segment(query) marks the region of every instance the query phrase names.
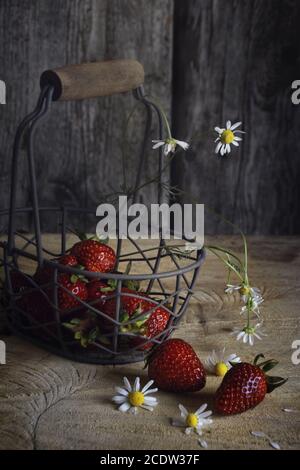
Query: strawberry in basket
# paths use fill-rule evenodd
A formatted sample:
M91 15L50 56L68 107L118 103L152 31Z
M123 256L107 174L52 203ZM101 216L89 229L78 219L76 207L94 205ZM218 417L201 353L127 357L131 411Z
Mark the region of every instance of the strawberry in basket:
M140 346L139 349L147 349L151 347L152 343L144 344L147 340L155 337L164 331L167 325L170 315L167 309L162 306L159 306L144 293L122 286L120 302L120 316L119 321L125 324L120 329L121 333L139 335L137 336L128 336L128 341L131 346ZM101 300L97 305L98 309L114 320L116 313L116 308L117 304L116 297L109 297L117 292L103 283L98 284L101 295ZM109 331L113 330L114 323L102 317L101 323L104 330ZM128 324L128 320L136 320Z
M116 256L114 250L109 246L102 241L92 238L88 239L85 235L80 235L81 240L73 246L71 250L71 254L75 256L80 264L87 270L93 272L111 272L114 268L116 261Z
M86 301L88 297L88 293L85 279L81 276L77 276L76 274L61 272L58 271L57 281L59 285L58 290L58 306L61 312L64 313L74 308L81 306L80 300ZM49 298L52 303L53 301L53 277L54 271L51 266L46 266L44 267L38 268L34 276L34 280L41 286ZM76 257L72 255L65 255L58 260L58 263L66 266L75 267L79 265Z

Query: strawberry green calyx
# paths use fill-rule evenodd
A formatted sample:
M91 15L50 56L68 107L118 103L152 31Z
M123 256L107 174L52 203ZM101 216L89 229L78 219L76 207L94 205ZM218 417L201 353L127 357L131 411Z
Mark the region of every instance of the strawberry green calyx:
M268 376L266 373L278 365L278 361L274 359L266 360L262 362L258 363L259 359L264 359L264 355L262 354L258 354L255 358L253 363L255 366L260 368L265 374L266 381L267 385L267 393L270 393L275 389L287 382L287 378L285 379L281 377L273 376Z

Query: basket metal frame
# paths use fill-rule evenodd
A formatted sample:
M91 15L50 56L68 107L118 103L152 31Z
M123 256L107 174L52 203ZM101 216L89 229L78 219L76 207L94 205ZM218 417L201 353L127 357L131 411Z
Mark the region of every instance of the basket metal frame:
M94 210L86 208L60 207L39 207L34 157L34 137L38 126L49 111L53 98L54 87L50 86L42 88L35 110L22 121L17 130L14 143L11 182L10 209L0 211L0 216L8 217L8 240L0 243L3 253L3 258L0 262L5 272L5 287L9 300L7 315L8 324L13 332L52 352L76 361L101 364L119 364L142 361L148 352L144 347L155 347L163 342L177 326L187 307L202 263L205 257L204 249L198 250L187 265L180 267L180 260L168 249L165 241L162 237L158 240L157 253L152 256L146 255L136 239L127 238L136 251L132 253L122 253L122 238L117 239L116 255L117 260L114 272L106 273L85 271L59 264L56 259L67 253L66 242L68 216L75 212L83 214L95 214ZM116 289L108 298L116 298L115 318L111 318L94 306L97 301L92 302L79 300L80 308L88 310L112 323L113 331L105 334L111 343L110 348L98 342L93 342L90 348L79 350L75 346L77 341L66 339L65 331L61 321L61 313L58 303L58 289L65 289L59 282L60 273L71 273L84 275L88 280L97 279L112 279L116 281ZM146 300L149 293L158 299L151 297L154 307L149 310L148 314L160 306L167 310L170 316L165 330L152 339L145 338L138 346L123 347L122 342L124 337L137 336L130 333L121 333L120 328L138 320L139 316L122 323L120 319L122 298L122 283L127 280L147 281L147 287L135 297ZM40 323L19 305L20 295L13 290L11 271L18 271L25 277L32 287L26 291L26 295L36 291L40 292L47 300L53 312L53 320L48 323ZM153 111L157 114L160 140L163 134L163 120L159 107L145 96L143 87L139 86L133 93L134 97L145 105L146 111L146 123L136 179L135 190L132 197L133 202L137 200L139 182L141 177L146 147L150 132ZM29 173L32 195L32 207L16 208L19 151L25 131L29 169ZM45 212L55 212L60 216L61 238L61 246L59 253L53 253L43 247L40 216ZM51 267L53 274L51 286L51 300L44 287L37 284L32 277L22 272L19 267L19 258L29 258L40 267ZM20 214L31 214L34 222L34 236L30 237L16 230L16 217ZM143 274L125 274L119 270L120 264L129 261L146 263L150 272ZM159 148L159 163L158 200L160 204L163 196L162 188L163 150ZM174 266L173 270L161 272L160 267L161 260L168 256ZM162 281L168 278L174 281L174 288L171 292L166 290ZM39 337L34 331L43 331L49 337L49 341ZM16 247L16 236L24 240L22 248ZM160 290L153 292L153 286L156 281ZM34 246L35 254L27 250ZM192 275L191 281L187 277L187 272ZM68 290L68 295L76 297ZM79 307L73 310L75 315Z

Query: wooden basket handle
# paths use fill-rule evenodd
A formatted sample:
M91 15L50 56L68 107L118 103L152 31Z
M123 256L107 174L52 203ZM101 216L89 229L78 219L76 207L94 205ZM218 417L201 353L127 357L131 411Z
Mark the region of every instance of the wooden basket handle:
M127 59L125 60L114 60L86 63L75 65L68 65L64 67L46 71L42 73L40 80L41 88L48 84L54 86L53 100L79 100L127 92L136 88L144 83L144 71L143 67L138 61Z

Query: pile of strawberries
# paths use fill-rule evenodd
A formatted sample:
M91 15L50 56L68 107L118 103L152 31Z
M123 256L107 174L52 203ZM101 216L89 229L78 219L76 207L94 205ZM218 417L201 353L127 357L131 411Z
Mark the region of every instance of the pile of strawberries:
M109 343L116 327L117 298L116 281L85 277L81 275L58 271L57 280L57 311L62 324L80 343L83 348L96 341ZM150 340L160 335L166 329L170 316L168 309L159 305L157 301L139 290L138 282L124 281L121 290L118 320L121 324L120 330L125 345L139 349L149 349L154 344ZM54 335L57 331L55 324L57 315L53 307L54 293L54 270L49 264L43 267L39 267L32 278L17 271L11 273L12 286L15 293L21 295L16 302L17 306L26 312L34 325L33 331L45 338L47 330L37 326L47 324L48 331ZM81 271L105 273L113 272L116 264L116 254L110 246L98 240L85 238L74 245L68 253L55 261L62 265ZM84 306L81 301L87 302L91 308ZM42 289L34 288L34 283Z
M233 364L225 375L221 384L213 396L214 408L217 413L229 415L243 412L258 405L265 397L266 394L271 392L276 388L284 384L287 380L280 377L269 376L265 374L279 363L274 360L264 360L264 355L260 354L255 357L253 364L244 362ZM163 343L150 354L148 361L148 374L149 378L154 380L155 384L159 389L171 392L195 392L204 388L206 384L206 373L202 363L191 346L186 342L181 339L169 339Z

